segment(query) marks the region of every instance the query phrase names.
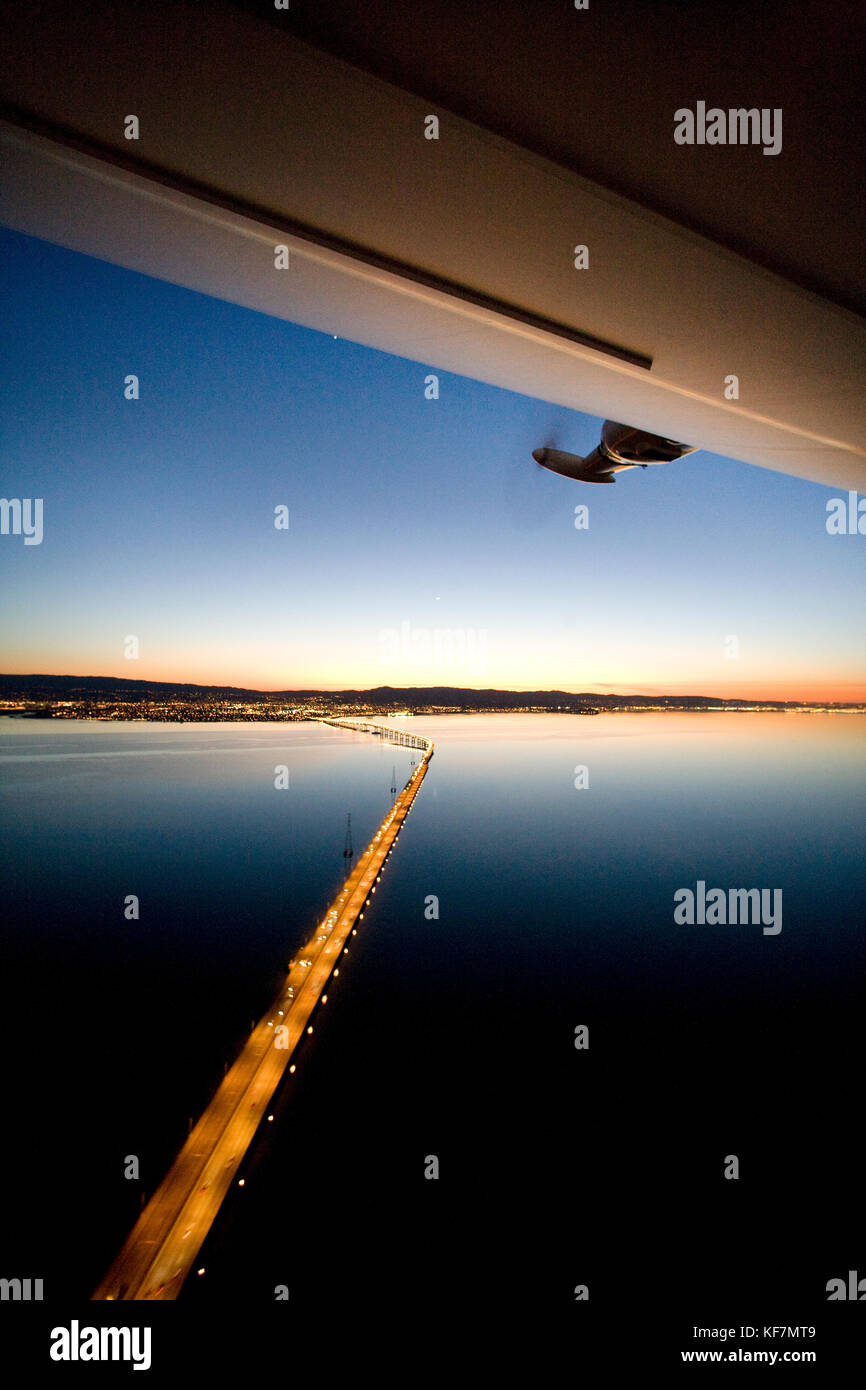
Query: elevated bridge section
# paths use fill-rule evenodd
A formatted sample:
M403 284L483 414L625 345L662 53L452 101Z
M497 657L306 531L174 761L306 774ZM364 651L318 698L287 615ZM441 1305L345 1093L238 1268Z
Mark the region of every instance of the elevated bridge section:
M96 1300L150 1301L176 1299L232 1183L236 1181L243 1161L287 1068L294 1070L291 1059L303 1037L314 1029L310 1021L318 1005L325 1002L328 982L339 973L339 963L379 883L423 781L433 750L431 740L419 739L413 746L425 745L423 755L326 914L294 958L272 1004L260 1020L145 1209L92 1298ZM337 727L363 726L358 731L385 736L395 731L357 721L331 721Z

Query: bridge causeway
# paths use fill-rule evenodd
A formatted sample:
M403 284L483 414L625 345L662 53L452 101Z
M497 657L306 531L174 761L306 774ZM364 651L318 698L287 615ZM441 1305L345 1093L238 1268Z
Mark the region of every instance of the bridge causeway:
M433 749L432 741L422 736L400 729L376 724L366 720L347 717L322 718L321 722L331 726L382 737L385 741L422 750Z
M94 1300L154 1301L176 1299L209 1231L301 1039L312 1027L309 1021L348 947L346 943L370 900L423 781L434 747L432 740L362 721L329 719L321 721L421 749L424 754L322 920L294 958L272 1004L255 1027L154 1194L143 1209L124 1245L92 1296Z

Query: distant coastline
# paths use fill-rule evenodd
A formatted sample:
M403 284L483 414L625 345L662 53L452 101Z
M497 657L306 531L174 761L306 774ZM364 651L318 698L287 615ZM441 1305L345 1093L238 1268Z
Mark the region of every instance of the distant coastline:
M452 687L380 687L364 690L323 691L313 690L256 691L251 689L103 677L37 675L0 675L0 715L35 719L54 718L162 722L292 722L344 715L378 715L429 716L482 713L538 713L590 715L613 712L818 712L863 713L866 704L812 701L779 701L699 696L602 694L598 692L522 691Z

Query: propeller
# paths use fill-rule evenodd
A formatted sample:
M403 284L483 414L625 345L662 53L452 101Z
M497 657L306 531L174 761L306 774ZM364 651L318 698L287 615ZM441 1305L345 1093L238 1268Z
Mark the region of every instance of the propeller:
M556 448L561 446L558 442L563 433L561 411L551 412L540 430L533 412L528 411L525 419L508 439L503 440L499 460L502 481L500 495L504 523L508 529L524 534L539 530L549 515L549 499L544 488L539 486L540 466L533 466L532 451L538 448L542 439L544 447Z
M551 491L540 482L540 474L547 472L541 464L532 467L534 452L545 449L582 454L574 445L575 426L581 422L574 412L564 407L553 407L541 428L529 421L528 426L520 429L513 450L503 461L503 478L502 501L508 524L515 530L524 533L537 530L550 519ZM615 480L613 475L602 476L588 480L611 483Z
M537 448L563 450L562 436L563 432L562 425L562 421L550 423L541 440L541 444L536 446Z

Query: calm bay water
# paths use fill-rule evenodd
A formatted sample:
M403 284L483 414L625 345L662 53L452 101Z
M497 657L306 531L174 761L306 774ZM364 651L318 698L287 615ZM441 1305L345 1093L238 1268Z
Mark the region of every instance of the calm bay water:
M202 1252L207 1274L186 1287L184 1301L269 1296L283 1282L302 1307L338 1276L361 1302L399 1297L446 1310L479 1295L519 1305L569 1298L582 1273L610 1291L647 1263L698 1265L706 1288L725 1280L730 1242L755 1242L754 1280L787 1279L793 1295L856 1264L851 1212L857 1189L852 1088L863 1058L857 1005L864 969L862 844L866 810L866 743L862 716L674 715L418 717L406 725L437 741L427 779L352 951L247 1166L246 1188L229 1199ZM342 879L345 814L351 811L359 851L388 808L393 765L402 785L412 753L318 725L120 725L0 720L8 939L3 1012L19 1126L5 1156L5 1191L18 1194L6 1262L44 1273L52 1291L87 1295L135 1218L141 1186L151 1192L289 960ZM709 887L782 889L782 932L764 936L760 925L676 925L673 893L701 880ZM723 1158L740 1154L742 1182L722 1181ZM123 1181L125 1155L140 1155L143 1183ZM123 919L126 895L140 897L140 921ZM440 1182L423 1179L426 1156L441 1160ZM290 790L274 790L276 765L289 766ZM590 1027L589 1051L573 1048L577 1025ZM574 787L577 768L587 768L588 788Z

